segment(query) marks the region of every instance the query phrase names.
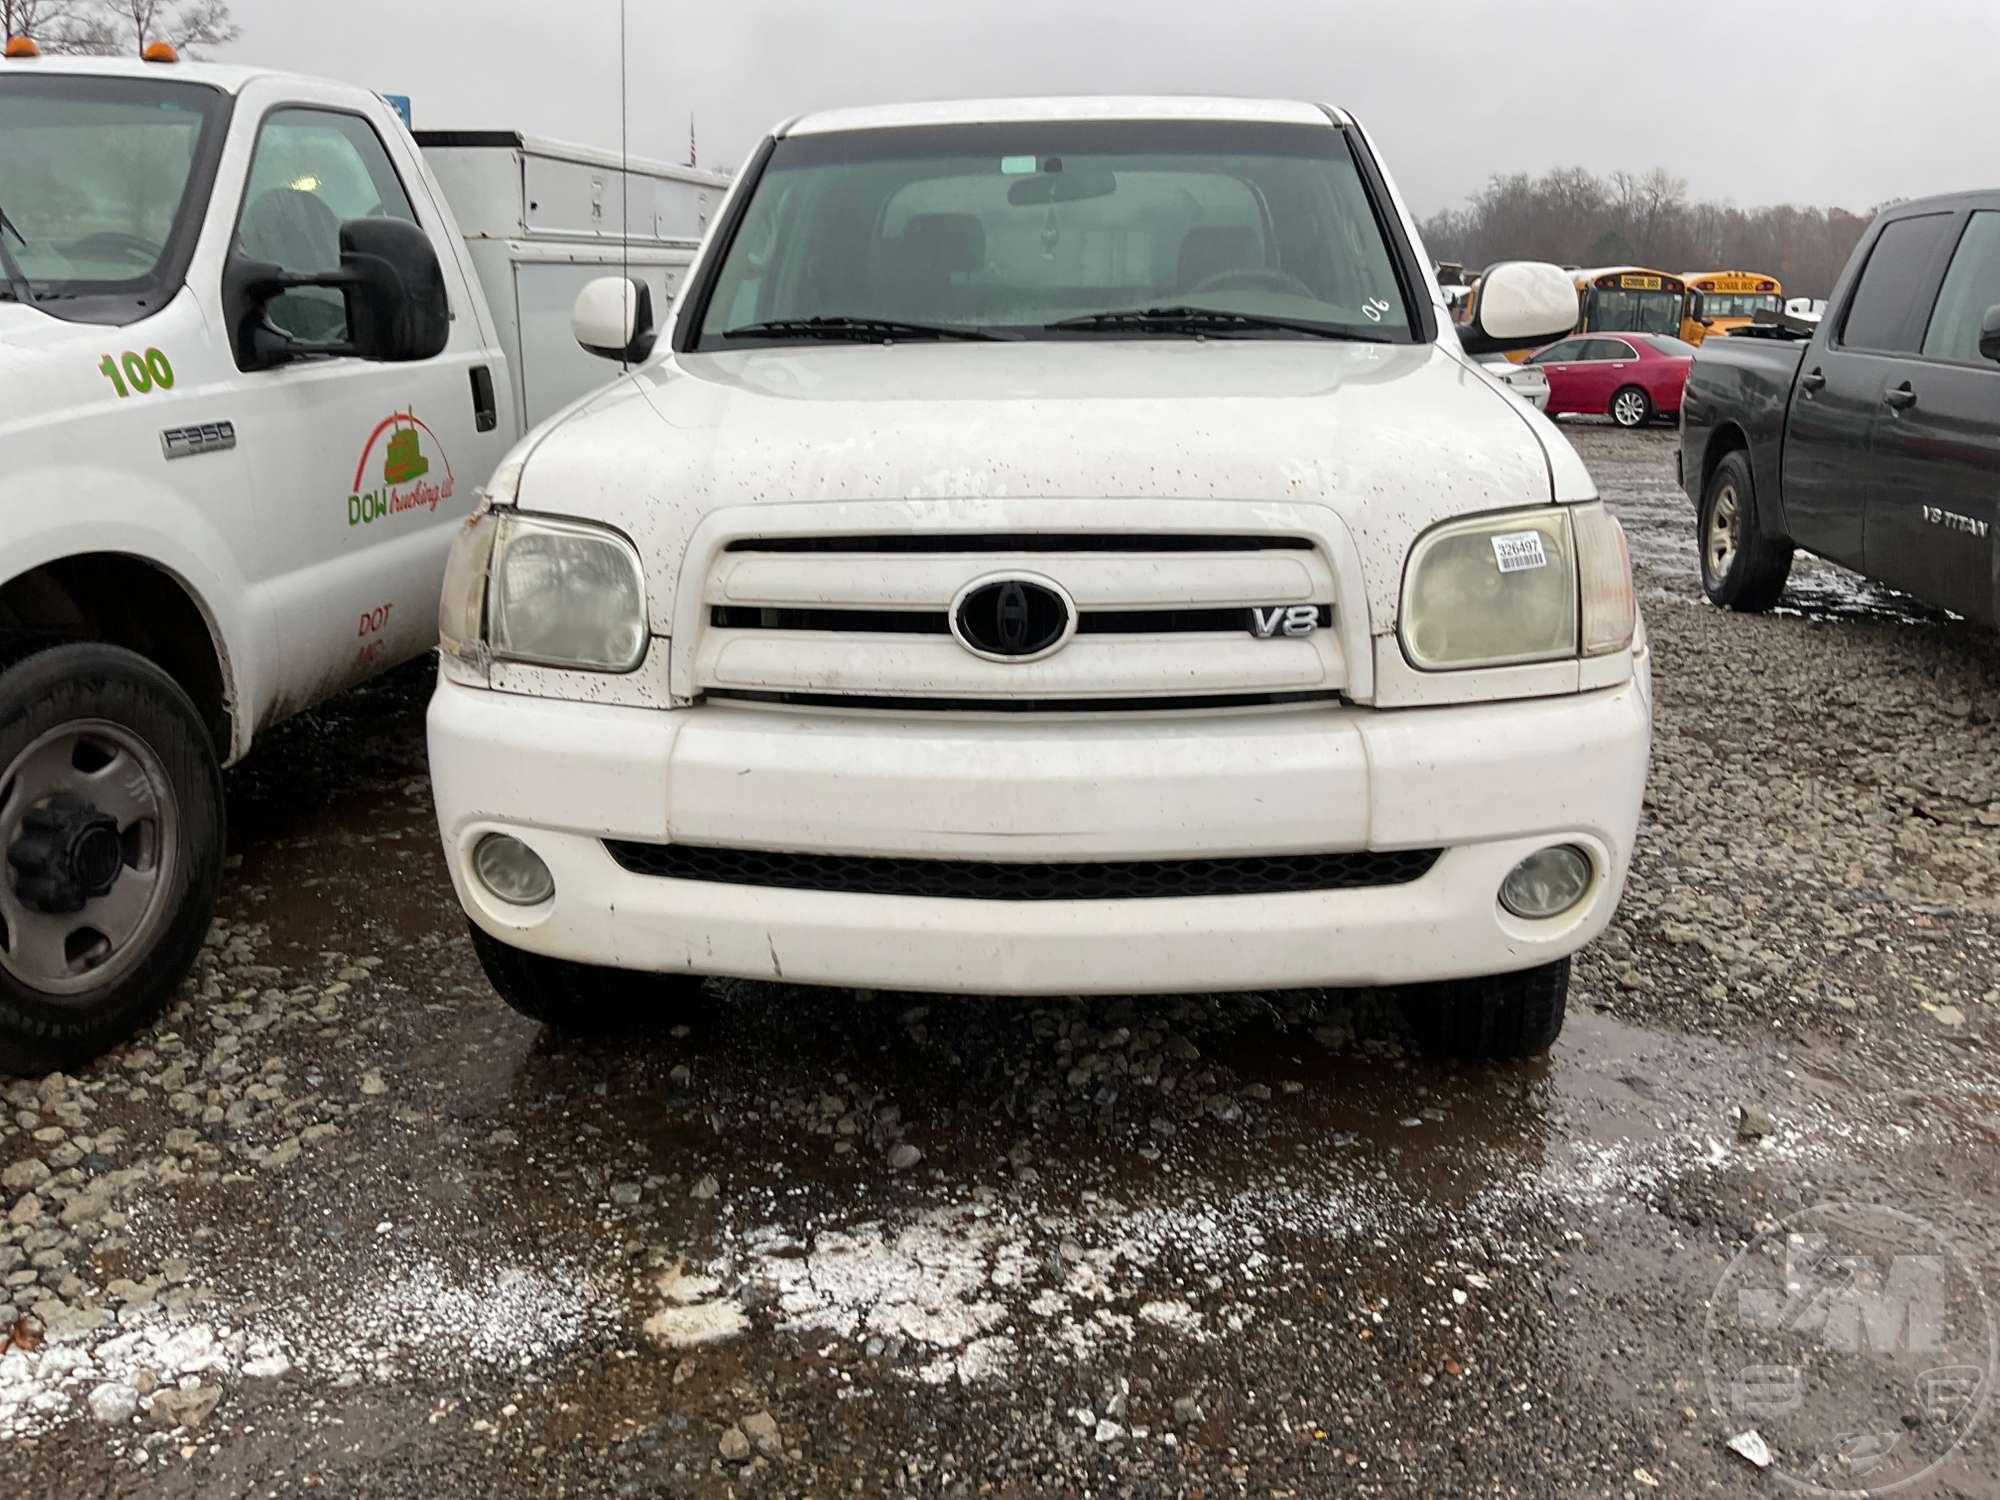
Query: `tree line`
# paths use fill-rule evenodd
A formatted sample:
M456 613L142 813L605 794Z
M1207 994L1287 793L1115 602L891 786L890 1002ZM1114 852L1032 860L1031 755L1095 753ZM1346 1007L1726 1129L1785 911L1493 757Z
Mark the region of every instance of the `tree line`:
M29 36L46 53L138 56L149 42L166 41L186 56L233 41L242 33L233 20L228 0L83 0L0 0L0 37Z
M1690 199L1686 180L1658 167L1641 175L1620 171L1605 179L1574 165L1536 177L1526 173L1496 175L1461 208L1440 210L1419 225L1428 251L1437 259L1460 262L1472 271L1503 259L1536 259L1577 266L1636 264L1675 273L1691 270L1737 269L1774 275L1790 296L1826 297L1870 218L1841 209L1780 205L1750 209Z

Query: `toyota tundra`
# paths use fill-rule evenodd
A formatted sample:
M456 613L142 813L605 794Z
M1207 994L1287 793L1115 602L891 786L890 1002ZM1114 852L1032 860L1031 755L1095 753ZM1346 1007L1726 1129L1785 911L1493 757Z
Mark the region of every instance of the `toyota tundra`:
M967 994L1132 993L1332 986L1393 986L1421 1044L1461 1055L1516 1058L1546 1050L1562 1024L1570 957L1610 921L1631 861L1650 744L1650 674L1623 535L1565 438L1474 358L1549 340L1574 324L1574 289L1555 267L1515 262L1488 269L1472 324L1453 327L1410 216L1361 126L1335 108L1249 100L1085 99L962 103L822 112L774 130L744 169L662 327L615 277L578 301L578 341L635 368L513 449L455 541L441 608L442 670L428 720L435 795L448 865L486 972L504 1000L540 1021L578 1029L665 1013L706 975Z

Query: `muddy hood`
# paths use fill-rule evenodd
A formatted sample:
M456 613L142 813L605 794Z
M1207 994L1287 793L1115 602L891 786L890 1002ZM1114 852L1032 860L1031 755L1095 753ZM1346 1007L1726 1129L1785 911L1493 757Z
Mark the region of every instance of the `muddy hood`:
M1360 548L1375 619L1390 619L1408 545L1425 528L1452 515L1552 501L1550 461L1522 408L1437 346L1391 346L1299 341L1154 341L836 346L683 356L646 367L546 430L526 460L517 495L523 508L609 521L636 540L652 579L676 576L689 532L713 508L779 501L1118 497L1320 503L1339 513Z

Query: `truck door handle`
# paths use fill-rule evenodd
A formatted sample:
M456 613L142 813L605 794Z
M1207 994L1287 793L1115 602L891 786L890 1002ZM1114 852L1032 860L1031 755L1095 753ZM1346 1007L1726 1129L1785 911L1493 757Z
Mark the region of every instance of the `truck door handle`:
M497 408L493 378L488 367L482 365L471 368L470 378L476 430L482 433L494 430L497 425Z
M1826 378L1820 370L1816 368L1800 377L1799 383L1802 390L1811 393L1821 390L1826 384Z
M1901 411L1916 405L1917 397L1909 381L1905 381L1902 385L1886 391L1883 398L1885 404L1893 410Z

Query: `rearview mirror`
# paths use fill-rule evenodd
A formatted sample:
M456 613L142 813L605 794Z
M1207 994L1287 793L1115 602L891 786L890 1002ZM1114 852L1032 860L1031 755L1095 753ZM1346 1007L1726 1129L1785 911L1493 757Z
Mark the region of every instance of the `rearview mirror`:
M572 307L573 334L580 346L593 355L630 365L643 362L650 354L656 338L650 288L639 280L616 276L596 278L585 285Z
M239 368L246 371L269 368L308 356L346 356L385 362L406 362L432 358L443 351L449 339L450 308L442 269L429 237L420 226L398 219L379 217L345 221L339 227L339 270L296 274L271 263L231 260L223 276L224 303ZM310 287L331 288L342 295L347 338L332 342L303 341L271 322L267 304L283 292Z
M1068 203L1109 196L1117 192L1117 177L1109 168L1068 172L1045 173L1019 179L1009 187L1008 198L1010 205L1018 207L1044 206L1056 203Z
M2000 303L1987 309L1983 317L1978 347L1981 356L1989 360L2000 362Z
M1550 263L1517 261L1498 263L1488 269L1477 285L1468 322L1455 324L1464 352L1474 355L1537 346L1573 331L1578 320L1579 298L1569 273Z

